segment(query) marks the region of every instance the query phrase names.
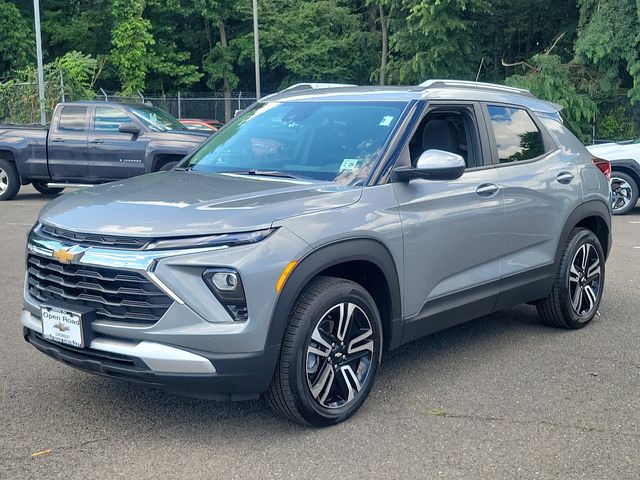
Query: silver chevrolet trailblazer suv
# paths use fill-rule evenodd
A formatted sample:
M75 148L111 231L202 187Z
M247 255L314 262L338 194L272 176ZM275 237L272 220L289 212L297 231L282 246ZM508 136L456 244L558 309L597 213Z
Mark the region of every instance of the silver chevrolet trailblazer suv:
M535 98L528 91L488 84L433 79L417 87L371 87L301 88L267 97L239 115L172 170L112 183L62 196L45 207L28 237L24 311L21 316L25 339L44 354L85 371L157 386L190 396L220 399L252 399L264 393L271 406L285 417L307 425L326 426L345 420L358 410L371 392L383 352L428 334L524 302L536 305L542 319L553 326L576 330L594 319L604 290L605 262L611 246L610 163L592 156L568 128L558 106Z

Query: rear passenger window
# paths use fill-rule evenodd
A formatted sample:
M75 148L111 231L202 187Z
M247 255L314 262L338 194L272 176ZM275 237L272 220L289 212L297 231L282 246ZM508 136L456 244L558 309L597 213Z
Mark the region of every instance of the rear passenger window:
M73 131L82 132L85 128L86 107L74 106L67 106L62 109L60 116L58 129L62 131Z
M515 108L489 105L488 109L496 141L499 163L507 163L533 159L545 153L544 143L540 132L526 110Z

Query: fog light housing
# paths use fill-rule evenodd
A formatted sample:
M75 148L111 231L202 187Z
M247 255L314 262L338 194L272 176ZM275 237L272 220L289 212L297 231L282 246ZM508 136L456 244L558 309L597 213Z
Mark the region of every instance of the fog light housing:
M238 272L232 269L224 268L214 268L203 271L203 279L205 283L219 301L225 308L234 321L243 322L248 320L248 314L245 294L241 278Z

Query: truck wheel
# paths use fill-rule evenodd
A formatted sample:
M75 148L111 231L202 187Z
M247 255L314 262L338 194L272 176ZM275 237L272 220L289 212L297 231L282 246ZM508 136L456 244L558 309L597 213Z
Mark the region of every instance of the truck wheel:
M174 168L179 162L175 161L173 162L169 162L163 165L159 170L160 171L168 171Z
M352 281L331 277L318 277L305 289L297 300L291 312L274 378L267 394L267 401L275 411L294 422L317 427L329 426L345 420L355 413L364 403L372 388L381 356L382 344L382 330L380 316L375 302L365 289Z
M605 256L598 237L591 231L583 228L575 228L570 234L552 290L548 297L538 302L537 307L539 314L548 325L569 329L576 329L584 327L593 319L597 312L602 296L605 277Z
M65 188L51 188L47 187L47 184L43 182L33 182L32 184L35 189L42 194L47 195L55 195L60 193L65 190L63 189Z
M12 200L19 192L21 185L20 177L17 171L15 164L5 159L0 159L0 201Z
M630 212L635 206L638 200L639 194L638 185L632 177L625 173L618 171L613 171L611 177L612 203L612 213L615 215L624 215Z

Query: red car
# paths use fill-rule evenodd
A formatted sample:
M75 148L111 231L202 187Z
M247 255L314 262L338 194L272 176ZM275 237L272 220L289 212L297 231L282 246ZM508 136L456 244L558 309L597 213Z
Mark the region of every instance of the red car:
M190 130L198 131L203 132L209 132L213 133L218 131L218 129L222 127L223 123L217 120L188 119L180 119L179 121Z

